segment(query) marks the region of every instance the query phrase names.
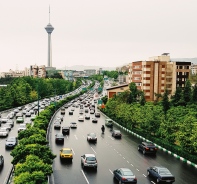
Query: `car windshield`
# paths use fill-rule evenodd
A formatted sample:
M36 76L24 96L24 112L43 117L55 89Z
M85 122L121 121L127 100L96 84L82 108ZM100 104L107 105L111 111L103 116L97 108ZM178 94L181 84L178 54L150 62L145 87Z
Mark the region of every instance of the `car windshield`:
M124 171L123 174L125 176L132 176L134 174L130 171Z
M159 172L159 174L171 174L169 170L167 169L160 169Z
M95 161L97 159L94 157L87 157L86 160L89 161Z
M70 150L63 150L62 153L65 154L71 154L73 152Z

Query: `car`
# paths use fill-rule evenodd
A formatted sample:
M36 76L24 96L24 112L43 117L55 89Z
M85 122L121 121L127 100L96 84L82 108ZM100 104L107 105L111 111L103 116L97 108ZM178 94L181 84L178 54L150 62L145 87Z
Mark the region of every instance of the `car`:
M90 119L90 115L89 114L85 114L85 118L86 120Z
M7 123L5 124L10 124L12 128L13 126L14 128L14 121L12 119L8 119Z
M64 143L64 137L62 133L58 133L56 134L55 135L55 142L58 143Z
M69 111L69 115L73 115L73 111Z
M6 117L1 117L0 119L0 123L7 123L8 119L7 117L5 118Z
M83 116L79 116L78 119L78 121L84 121L84 117Z
M96 133L90 133L88 134L87 135L87 141L90 142L97 142L97 138Z
M1 169L4 165L4 159L3 155L0 155L0 167Z
M74 111L76 109L73 107L72 106L71 111Z
M138 151L140 151L144 154L154 154L154 156L157 152L157 148L154 143L150 142L142 142L142 143L138 145Z
M79 112L79 114L83 114L84 110L83 112L83 109L80 109Z
M15 113L15 114L19 112L19 109L17 108L15 109L14 110L13 112Z
M20 124L18 129L18 133L24 130L26 130L26 125L27 124L24 123Z
M117 138L121 138L122 136L121 132L119 131L121 130L112 130L112 137Z
M117 169L113 171L114 179L118 180L119 184L128 183L132 183L136 184L137 183L137 179L135 175L133 173L129 168L121 168Z
M9 131L11 131L11 127L12 129L11 125L6 123L7 124L3 124L2 127L3 128L4 127Z
M61 114L64 115L65 113L65 108L63 106L61 109Z
M65 106L64 104L64 108L67 108L70 107L66 104Z
M25 116L27 117L31 117L31 113L30 112L26 112Z
M87 107L85 110L85 113L88 113L89 111L89 109Z
M59 121L60 123L63 122L63 118L65 117L61 116L58 116L57 118L56 116L56 121Z
M71 122L70 124L70 128L77 128L77 123L75 122Z
M9 148L13 148L18 144L18 140L17 137L8 137L7 141L6 139L5 147L6 149Z
M61 127L61 122L59 121L55 121L54 124L54 129L60 129Z
M157 180L155 181L158 183L171 183L175 182L175 176L171 174L171 172L166 168L162 166L152 166L154 167L149 167L147 170L147 175L150 177L152 177Z
M90 114L94 114L94 110L90 110Z
M14 112L10 112L7 116L8 119L13 119L15 115L15 113Z
M82 168L86 169L84 168L88 167L92 168L97 169L98 164L97 161L96 156L93 154L85 154L81 156L81 164Z
M71 148L62 148L60 151L60 159L62 160L66 159L67 160L68 159L72 161L73 157L73 153Z
M113 127L113 120L108 118L106 119L105 120L105 126L110 127L110 128Z
M65 134L70 134L70 127L69 126L66 126L62 127L62 132L63 136Z
M20 112L19 111L16 115L16 119L18 117L23 117L23 114Z
M8 128L0 128L0 137L7 137L9 133L10 132L6 129Z
M34 110L32 108L29 112L32 114L34 114Z
M97 118L92 118L92 122L95 123L99 122L98 121Z
M16 120L17 123L23 123L24 122L24 118L22 117L18 117Z
M95 112L95 117L100 117L100 113L99 112Z

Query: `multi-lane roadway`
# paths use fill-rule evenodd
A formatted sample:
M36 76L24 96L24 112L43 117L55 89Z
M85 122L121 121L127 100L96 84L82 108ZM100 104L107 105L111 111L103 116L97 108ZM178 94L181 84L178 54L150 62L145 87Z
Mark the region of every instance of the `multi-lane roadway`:
M66 111L63 121L62 126L69 126L70 122L74 121L77 122L78 128L70 130L70 135L65 135L65 140L63 145L55 143L55 134L61 131L55 129L51 125L50 140L50 145L53 152L58 156L54 159L53 170L54 184L66 184L64 183L75 184L112 184L117 182L113 180L113 170L122 167L130 168L136 176L139 184L153 184L157 182L147 176L147 168L150 166L166 166L175 176L175 184L195 184L197 180L197 169L178 160L174 157L160 150L159 149L156 156L144 155L137 150L138 145L141 141L141 140L121 130L122 134L122 139L114 139L111 135L111 131L107 127L104 134L101 134L101 127L105 122L105 117L101 114L101 118L98 118L98 123L92 123L91 119L95 115L90 113L90 120L86 120L83 122L78 122L79 108L75 108L73 116L68 114L70 107ZM81 166L81 155L86 153L92 153L96 155L98 163L98 168L96 172L94 169L83 169ZM60 149L64 147L68 147L73 149L74 156L72 162L61 162L59 157ZM92 132L96 133L98 138L97 143L91 143L87 142L87 134ZM60 116L60 112L58 112L55 117ZM114 130L119 128L114 126Z

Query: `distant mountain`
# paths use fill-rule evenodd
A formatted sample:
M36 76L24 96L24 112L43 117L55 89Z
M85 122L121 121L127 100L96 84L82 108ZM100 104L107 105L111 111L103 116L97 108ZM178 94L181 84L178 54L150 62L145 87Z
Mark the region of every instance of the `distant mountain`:
M196 64L197 64L197 57L195 58L171 58L172 61L181 61L190 62Z
M102 68L102 70L106 70L111 71L117 69L114 67L109 67L95 66L89 66L79 65L75 65L70 67L61 68L61 70L70 70L83 71L87 69L92 69L99 70L99 68Z

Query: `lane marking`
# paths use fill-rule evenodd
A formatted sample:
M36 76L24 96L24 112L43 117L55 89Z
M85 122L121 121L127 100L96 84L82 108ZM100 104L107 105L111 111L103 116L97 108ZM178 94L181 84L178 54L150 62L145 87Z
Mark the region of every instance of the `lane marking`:
M122 158L125 159L125 157Z
M87 183L88 184L89 184L89 182L84 172L83 171L82 169L81 171Z
M131 166L133 166L132 163Z
M122 156L120 153L119 156Z
M67 140L68 139L68 135L66 135Z
M75 153L73 149L74 148L71 148L74 155L75 155Z
M144 174L143 175L144 177L148 177Z
M91 148L96 155L96 152L91 146Z
M126 162L129 163L129 161Z
M77 141L78 139L76 135L74 135L76 139Z
M109 168L110 173L113 174L113 173Z
M155 182L151 181L151 183L155 184Z
M140 170L136 168L137 172L138 171Z

